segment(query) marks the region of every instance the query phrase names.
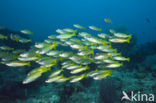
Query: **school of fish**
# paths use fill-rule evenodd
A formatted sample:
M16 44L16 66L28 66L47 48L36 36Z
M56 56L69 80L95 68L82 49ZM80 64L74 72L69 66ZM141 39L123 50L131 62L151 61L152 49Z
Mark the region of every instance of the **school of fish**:
M64 82L68 81L72 83L77 82L85 78L92 78L95 80L100 80L112 75L112 70L119 67L123 66L123 62L131 60L127 57L123 57L121 53L119 53L116 49L112 47L112 43L119 43L117 44L125 43L129 43L132 35L118 32L112 29L109 30L110 33L103 33L101 28L95 27L97 26L92 26L84 27L78 24L73 24L74 29L70 28L58 29L55 31L59 34L48 36L48 39L44 40L44 42L35 43L29 50L15 49L5 45L0 45L0 56L1 60L0 63L4 64L11 67L21 67L26 66L30 71L27 76L23 81L23 85L34 81L48 71L50 74L45 81L46 83L59 82ZM6 40L9 38L15 42L26 43L32 42L32 40L24 38L17 34L12 34L9 36L5 36L5 34L0 34L0 40ZM35 34L31 31L26 29L20 31L23 35L28 34ZM92 35L84 30L89 29L95 31L96 35ZM31 66L32 62L38 64L38 67L32 69ZM111 23L111 19L105 18L105 22Z

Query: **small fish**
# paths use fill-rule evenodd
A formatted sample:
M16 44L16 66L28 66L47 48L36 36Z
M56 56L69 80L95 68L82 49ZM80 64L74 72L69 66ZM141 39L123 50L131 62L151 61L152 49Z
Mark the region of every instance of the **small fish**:
M129 35L122 33L114 33L114 36L121 38L131 38L132 36L133 35Z
M103 44L102 43L101 39L94 37L86 37L85 39L91 42L99 44Z
M115 56L120 56L121 54L122 53L113 52L115 53L111 52L106 54L108 54L108 55L112 57Z
M88 40L84 40L83 42L82 40L82 44L86 45L87 46L97 46L97 44L89 41Z
M91 45L91 49L97 49L97 46L95 45Z
M93 79L98 80L100 80L105 78L109 75L105 75L101 74L99 75L95 75L97 76L93 77Z
M26 62L18 61L13 61L5 64L8 65L6 66L17 67L26 66L30 66L30 62Z
M2 35L4 34L0 34L0 39L5 40L9 39L7 38L9 37Z
M63 61L62 65L65 65L73 63L73 61L68 60L64 62Z
M86 32L80 32L79 35L83 37L90 37L92 35Z
M31 55L35 55L37 53L29 52L23 52L25 53L21 53L20 56L21 57L29 57Z
M40 58L37 58L39 57L33 56L31 57L19 57L18 60L23 61L34 61Z
M21 33L26 34L32 34L30 35L35 34L33 32L27 29L23 29L22 31L21 29Z
M3 50L10 51L15 49L8 46L1 46L0 49Z
M47 67L44 65L45 66L41 66L34 69L30 71L27 75L29 76L35 74L41 74L51 70L51 67Z
M66 39L71 38L76 35L73 33L74 34L67 33L65 34L61 34L55 37L58 39Z
M48 45L47 43L35 43L35 47L38 48L42 48Z
M23 38L19 39L19 42L23 43L27 43L32 42L32 39L28 39Z
M63 67L62 69L54 71L54 72L51 73L53 74L50 74L49 78L59 75L63 70Z
M64 51L52 50L48 52L47 51L46 55L51 56L59 56L60 53Z
M111 52L115 52L116 54L117 50L117 49L110 48L106 48L100 51L111 53Z
M67 82L65 81L70 80L69 76L68 78L64 77L62 77L55 81L56 82Z
M119 67L123 65L122 63L112 63L114 64L109 64L105 67L110 68L115 68Z
M126 43L124 42L130 43L130 40L131 38L126 39L122 38L110 38L109 41L113 43Z
M18 35L11 34L10 36L11 40L18 42L19 42L19 41L21 37Z
M77 64L86 65L88 65L92 63L93 61L94 63L94 61L88 58L84 58L82 59L78 60L80 61L76 61Z
M79 39L75 38L71 38L70 41L72 43L80 43L82 41Z
M51 35L47 37L50 39L56 39L56 36L58 35Z
M54 42L52 41L54 40L49 39L45 39L47 40L44 40L44 42L49 44Z
M67 64L62 66L62 68L67 68L71 66L74 66L76 64L72 63L71 64Z
M23 82L23 84L27 84L34 81L35 80L40 77L41 77L42 74L40 73L35 73L33 74L32 74L26 77L26 78Z
M26 50L24 49L17 49L12 52L14 54L20 54L26 52Z
M78 24L76 24L72 25L76 28L81 29L86 29L86 28Z
M94 57L96 60L100 60L107 59L109 56L106 54L102 54L98 55Z
M70 56L74 55L73 54L72 52L64 52L58 55L61 57L66 58L68 58Z
M112 64L117 62L111 59L104 59L103 62L106 63L112 63Z
M107 49L114 49L110 46L112 45L100 45L96 47L98 48L96 49L103 51Z
M109 32L113 34L117 32L113 29L109 29Z
M104 33L101 33L97 35L100 36L98 37L105 39L109 37L109 35Z
M81 80L87 76L86 74L83 74L79 76L72 76L70 82L72 83L77 82Z
M53 78L53 76L49 78L47 78L49 79L44 82L49 83L57 81L57 80L62 78L64 76L62 75L57 75L59 76L54 76Z
M74 74L79 73L88 69L90 68L87 66L83 67L81 67L73 70L69 73Z
M102 32L102 29L95 26L89 26L90 29L93 30Z
M72 65L70 66L69 66L65 69L72 70L82 67L81 65Z
M81 58L81 57L77 55L74 55L68 58L73 61L78 61L83 58Z
M56 65L57 60L56 59L52 59L51 58L47 59L43 59L42 61L42 59L36 62L39 64L43 66L47 66L47 67L51 66Z
M80 44L74 44L69 46L72 47L70 48L77 49L81 50L87 48L87 47Z
M99 74L99 72L97 68L96 70L92 71L88 73L87 72L87 77L92 77L98 74Z
M98 80L100 80L106 78L108 76L112 75L112 70L103 70L105 71L100 71L99 74L94 76L93 79Z
M107 23L112 23L112 20L109 18L104 18L104 21Z
M57 29L56 32L60 34L66 34L66 32L65 31L61 29Z
M6 63L13 61L15 61L17 59L18 55L8 54L10 55L3 57L1 60L4 62L8 62Z
M130 61L130 58L127 58L119 56L117 56L113 57L114 60L123 61Z
M54 44L49 44L46 46L35 52L41 54L45 54L51 50L54 49L56 49L57 45L58 46L56 42L52 43Z
M87 76L93 77L93 79L98 80L104 79L106 77L111 75L112 74L112 70L100 70L100 72L97 68L96 70L92 71L87 74Z
M81 56L85 56L90 54L94 55L94 50L83 50L77 53L77 54Z
M64 28L66 29L62 29L66 32L72 33L76 31L75 30L70 28Z

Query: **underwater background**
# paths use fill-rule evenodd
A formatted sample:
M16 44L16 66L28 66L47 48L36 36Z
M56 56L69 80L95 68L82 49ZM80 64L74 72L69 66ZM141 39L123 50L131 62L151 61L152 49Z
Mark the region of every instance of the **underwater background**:
M29 67L24 67L17 68L13 67L9 67L3 64L0 64L0 103L130 103L126 100L121 102L122 95L123 97L122 91L126 91L129 95L133 91L137 93L139 91L146 94L156 94L156 83L155 79L156 75L156 15L156 0L43 0L0 0L0 33L5 35L10 36L10 34L18 34L23 37L33 39L33 42L24 44L22 43L11 41L11 39L5 40L7 41L1 40L0 45L4 44L15 49L24 49L29 50L31 46L38 42L42 42L50 35L56 34L56 29L69 28L73 28L73 24L78 24L82 25L86 27L92 25L102 28L105 32L110 28L122 33L132 34L132 38L130 43L120 44L116 46L122 54L123 56L131 58L129 62L124 62L124 66L117 68L113 69L113 74L108 78L100 80L86 79L79 82L73 83L66 82L64 83L45 83L46 75L33 82L28 84L22 84L22 82L25 78L29 70ZM19 31L23 29L28 29L34 32L34 35L25 35ZM107 17L112 19L112 23L105 23L103 19ZM87 31L94 35L95 35L95 31L88 30ZM30 67L33 68L37 66L35 64ZM133 101L133 103L138 103L137 101ZM147 101L142 103L148 103Z

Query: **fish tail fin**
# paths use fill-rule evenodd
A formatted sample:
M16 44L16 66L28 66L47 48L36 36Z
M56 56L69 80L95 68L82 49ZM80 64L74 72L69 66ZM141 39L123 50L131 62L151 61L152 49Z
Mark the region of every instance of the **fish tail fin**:
M75 32L73 34L74 36L78 35L78 33L77 29L73 31Z
M6 54L8 57L9 53L9 52L7 52Z
M54 62L55 65L57 63L57 59L55 59L51 60Z
M102 28L100 28L99 31L102 32Z
M121 63L121 66L123 66L123 63Z
M108 74L111 75L112 75L112 70L108 70Z
M132 34L131 33L128 37L131 39L132 38Z
M86 70L90 68L89 67L88 65L84 67L86 67Z
M18 42L20 40L16 38L15 41Z
M84 46L84 49L87 50L88 46Z
M104 45L105 47L106 44L107 43L101 40L103 46Z
M130 58L127 58L128 63L130 60Z
M32 42L32 39L29 39L30 42Z
M61 67L61 71L64 71L63 67L62 69Z
M29 62L28 61L27 66L31 66L31 63Z
M63 58L58 59L61 61L63 61Z
M114 49L114 52L117 53L117 49Z
M87 77L87 74L83 74L83 78Z
M52 45L55 50L58 45L55 40Z
M88 55L84 55L86 56L83 56L83 58L87 58L88 59L89 58Z
M3 37L7 40L9 38L6 36Z
M63 73L62 75L59 76L64 77Z
M92 49L91 54L94 55L94 50L93 51Z
M38 59L42 58L41 57L41 55L37 53L34 54L36 54Z
M114 56L111 54L108 56L111 58Z
M86 29L86 27L84 27L81 29Z
M127 41L127 43L130 43L131 38L128 38Z

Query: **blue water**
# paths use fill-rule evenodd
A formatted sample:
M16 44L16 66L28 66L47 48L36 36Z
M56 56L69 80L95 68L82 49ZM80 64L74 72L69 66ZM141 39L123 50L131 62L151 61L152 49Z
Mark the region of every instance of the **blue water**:
M2 25L10 29L15 30L19 30L27 28L35 32L34 39L40 41L44 39L49 35L51 34L55 34L55 31L57 28L72 27L72 23L73 24L77 23L86 26L91 25L95 25L104 28L105 28L109 25L104 23L104 18L106 17L110 17L113 21L112 26L125 25L128 29L130 33L132 33L137 36L138 40L139 43L143 43L151 41L156 40L156 12L155 14L156 8L156 0L0 0L0 25ZM149 18L151 22L149 24L146 20L146 18Z

